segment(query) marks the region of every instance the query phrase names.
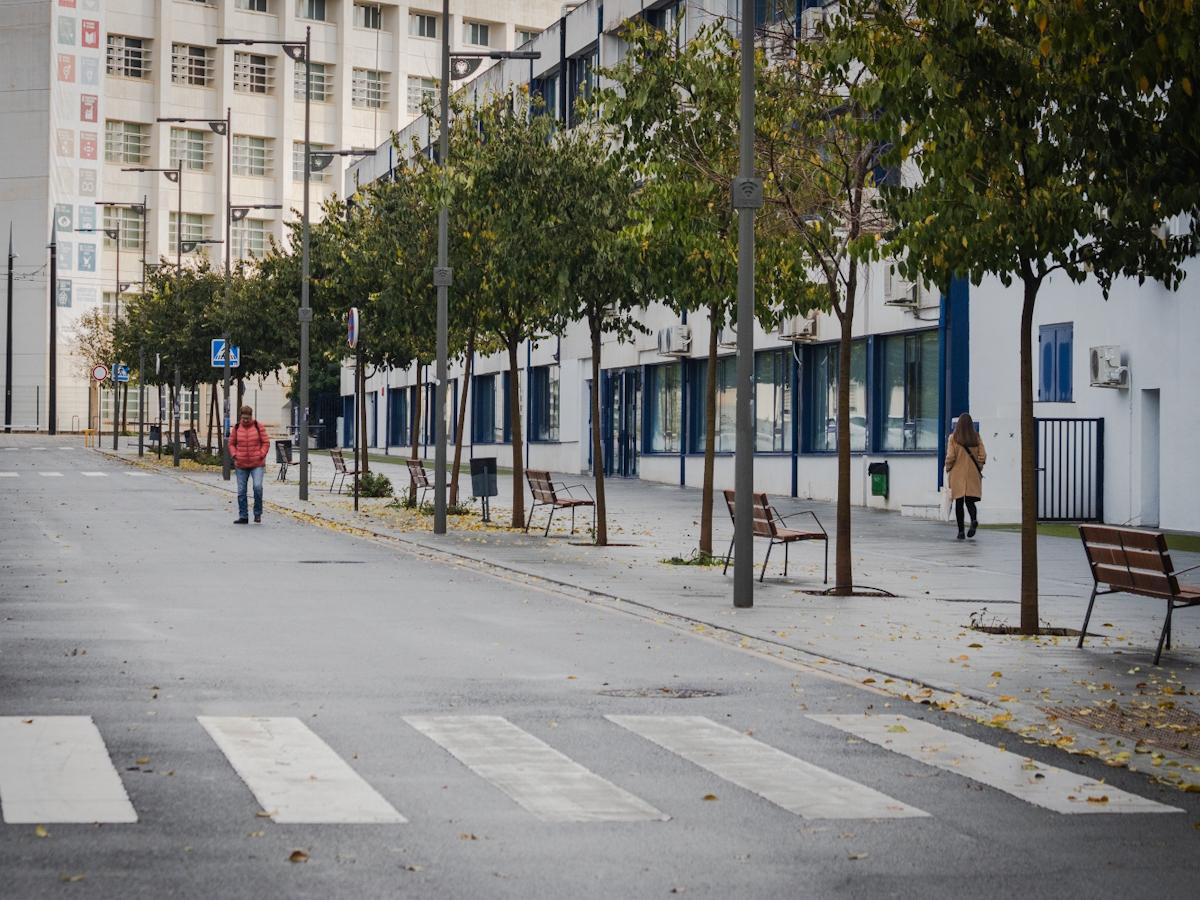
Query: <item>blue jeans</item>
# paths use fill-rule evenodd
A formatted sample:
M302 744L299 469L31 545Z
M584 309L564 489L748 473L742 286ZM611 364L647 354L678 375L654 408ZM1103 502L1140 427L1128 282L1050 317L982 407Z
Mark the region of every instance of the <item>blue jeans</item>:
M262 509L264 467L260 466L252 469L236 469L236 473L238 489L238 508L240 518L248 518L247 509L248 505L247 498L247 481L253 478L254 516L261 517Z

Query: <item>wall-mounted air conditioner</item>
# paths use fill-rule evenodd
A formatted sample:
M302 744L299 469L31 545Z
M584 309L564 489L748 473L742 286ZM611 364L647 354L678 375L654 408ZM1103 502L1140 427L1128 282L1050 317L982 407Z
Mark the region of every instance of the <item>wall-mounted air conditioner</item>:
M1111 345L1091 347L1089 353L1090 382L1092 386L1110 388L1122 388L1127 386L1129 371L1128 367L1121 364L1121 350L1119 346Z
M681 324L660 329L657 334L658 350L659 355L668 356L687 356L691 341L690 326Z
M817 318L819 314L817 310L813 310L804 315L788 317L781 320L778 330L779 339L795 342L805 342L815 340L817 335Z
M915 309L919 307L919 286L903 277L895 264L886 265L884 283L884 305Z
M718 336L718 346L724 348L736 348L738 341L736 326L725 326L720 329Z
M823 6L808 7L801 11L800 26L800 38L806 40L812 40L820 37L820 26L826 19L826 10Z

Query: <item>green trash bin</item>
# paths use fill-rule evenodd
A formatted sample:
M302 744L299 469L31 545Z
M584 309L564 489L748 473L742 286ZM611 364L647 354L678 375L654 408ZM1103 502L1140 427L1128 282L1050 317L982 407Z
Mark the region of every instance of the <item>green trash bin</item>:
M871 463L868 466L868 473L871 479L871 491L872 495L882 497L886 499L889 495L889 465L887 461Z

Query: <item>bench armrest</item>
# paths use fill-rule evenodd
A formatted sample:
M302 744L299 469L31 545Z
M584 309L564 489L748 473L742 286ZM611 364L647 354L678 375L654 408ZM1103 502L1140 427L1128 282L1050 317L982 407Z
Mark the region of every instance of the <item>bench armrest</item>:
M1182 570L1177 570L1171 573L1173 576L1177 576L1200 569L1200 565L1196 565Z
M785 516L780 515L775 507L771 506L772 514L780 521L785 523L788 518L805 515L811 516L814 520L817 526L827 538L827 533L825 529L814 512L810 510L804 510Z
M581 499L575 498L570 494L573 489L580 488L586 493L589 500L594 500L587 486L581 483L577 484L558 484L552 483L552 487L556 493L560 491L564 492L568 495L568 499Z

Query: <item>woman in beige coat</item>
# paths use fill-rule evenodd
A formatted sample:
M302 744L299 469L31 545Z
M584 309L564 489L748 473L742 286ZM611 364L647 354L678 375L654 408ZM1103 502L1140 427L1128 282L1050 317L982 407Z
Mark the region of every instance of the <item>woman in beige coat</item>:
M986 451L969 414L964 412L958 417L954 432L949 436L944 468L948 474L948 483L954 500L958 531L957 538L974 537L977 529L977 517L976 504L982 497L982 468L986 461ZM964 501L970 516L970 530L964 534Z

